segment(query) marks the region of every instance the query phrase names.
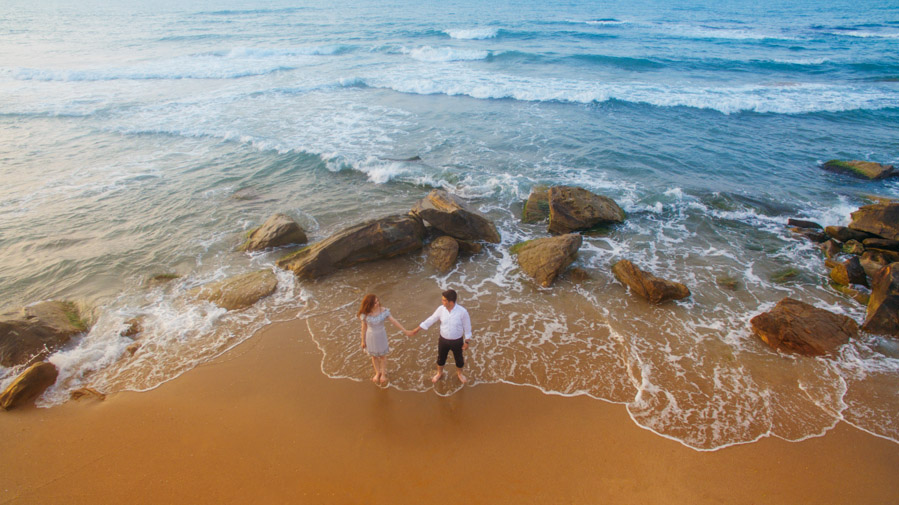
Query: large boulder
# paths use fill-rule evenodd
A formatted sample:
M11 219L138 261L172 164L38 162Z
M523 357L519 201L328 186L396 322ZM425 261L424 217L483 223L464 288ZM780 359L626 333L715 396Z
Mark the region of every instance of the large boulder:
M612 268L612 272L619 281L628 286L637 294L653 303L661 303L668 300L682 299L690 296L691 292L684 284L659 278L641 270L628 260L624 259L615 263Z
M595 194L585 189L571 186L554 186L549 189L549 232L556 234L563 234L578 230L585 230L593 227L601 223L619 223L624 221L626 213L610 198Z
M837 283L844 286L848 286L852 284L861 285L867 287L868 285L866 272L861 264L858 256L852 256L845 261L837 265L831 270L830 277Z
M819 355L832 354L850 339L858 337L858 324L850 318L824 310L791 298L783 298L771 311L757 315L750 320L752 331L773 348L808 355Z
M74 336L87 330L87 324L74 303L61 301L48 301L13 310L0 315L0 365L7 367L24 364L48 356L63 346Z
M874 204L861 207L856 211L851 214L852 221L849 225L849 228L870 233L889 240L899 240L899 203L892 203L888 204Z
M851 240L855 240L860 242L873 236L871 234L861 231L854 230L844 226L827 226L825 229L825 233L832 238L840 242L847 242Z
M878 249L899 252L899 241L895 240L873 238L865 239L862 242L866 249Z
M460 250L459 242L451 237L443 235L431 242L428 248L428 262L441 273L445 273L449 271L455 263Z
M880 251L865 251L860 257L860 263L868 276L872 278L885 266L894 262Z
M16 378L0 395L0 408L7 410L26 404L39 396L49 387L55 383L59 373L56 367L48 362L40 362L32 365Z
M263 250L269 248L277 247L290 244L303 244L307 242L307 237L305 231L291 218L285 214L277 213L272 216L267 220L261 226L254 229L247 235L247 240L239 249L249 251Z
M481 240L492 243L498 243L502 240L493 222L469 206L459 198L443 190L434 189L413 207L412 213L444 233L460 240Z
M192 290L190 294L196 298L209 301L227 310L238 310L251 306L261 299L272 294L277 287L278 282L275 274L267 269L235 276L221 281L208 284Z
M548 187L543 185L533 187L524 206L522 216L522 222L527 223L532 223L545 220L549 215L549 194Z
M883 268L872 277L872 290L867 308L866 318L861 328L866 331L879 334L899 336L899 263L892 263Z
M413 215L395 215L365 222L346 229L330 237L284 257L278 261L278 266L293 271L299 278L306 279L320 278L342 268L349 267L360 263L393 257L422 249L425 230L422 220Z
M876 180L882 179L899 174L893 165L885 165L874 162L855 160L848 161L838 160L830 160L821 165L825 169L836 172L844 173L867 179Z
M512 252L517 255L518 262L522 270L536 280L541 286L546 287L550 286L557 276L574 261L583 239L580 234L568 234L559 236L536 239L513 246Z

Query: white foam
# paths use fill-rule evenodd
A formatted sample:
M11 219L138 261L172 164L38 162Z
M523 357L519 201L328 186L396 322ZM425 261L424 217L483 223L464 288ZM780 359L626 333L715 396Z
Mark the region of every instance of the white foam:
M407 54L414 59L423 62L442 62L479 60L486 59L489 55L488 51L469 49L464 49L449 47L442 47L436 48L429 46L424 46L412 49L403 48L403 54Z
M498 33L498 28L482 27L478 27L474 28L448 29L443 31L451 37L455 39L470 40L482 40L496 37Z

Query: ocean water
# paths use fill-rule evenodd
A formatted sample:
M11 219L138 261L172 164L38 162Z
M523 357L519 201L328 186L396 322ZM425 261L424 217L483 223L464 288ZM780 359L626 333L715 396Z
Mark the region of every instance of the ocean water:
M873 195L899 198L899 179L871 182L822 171L817 165L834 157L899 164L899 5L889 1L778 2L642 1L584 2L354 2L353 6L306 1L69 2L6 0L0 20L0 309L51 299L75 300L92 311L93 329L50 358L62 370L59 382L39 401L43 407L63 403L72 390L85 385L108 392L150 390L238 345L271 321L304 320L322 352L322 371L332 377L366 381L371 367L358 346L357 304L365 292L376 292L402 323L411 329L439 304L439 290L453 286L474 318L476 343L469 354L471 384L504 383L621 404L638 425L699 450L711 450L770 436L796 441L823 434L841 421L899 443L899 360L882 351L890 342L865 334L833 358L805 358L775 353L750 333L749 320L787 295L862 321L865 308L828 287L823 259L812 243L790 233L785 223L791 216L839 226ZM316 282L300 282L274 265L284 250L250 254L234 252L244 233L278 211L293 216L315 241L368 218L406 212L433 187L457 193L496 222L504 238L440 276L419 255L360 266ZM592 278L578 284L563 276L551 289L539 288L519 271L507 248L522 240L546 236L545 224L520 224L522 202L536 184L574 184L613 198L629 213L626 223L586 237L576 264ZM261 268L274 268L280 280L277 293L250 309L231 313L188 297L187 291L206 282ZM461 388L452 378L431 386L435 332L413 339L392 335L391 388L450 395ZM660 276L688 284L693 297L655 307L631 296L608 269L623 257ZM132 356L120 332L129 318L142 318L141 348ZM181 276L167 284L148 283L149 276L166 273ZM19 369L0 369L0 386L8 385ZM799 273L783 282L775 278L792 267Z

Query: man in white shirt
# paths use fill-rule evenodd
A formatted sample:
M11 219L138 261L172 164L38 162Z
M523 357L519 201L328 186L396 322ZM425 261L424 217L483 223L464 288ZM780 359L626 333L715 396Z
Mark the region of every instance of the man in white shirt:
M442 293L442 305L428 318L413 330L405 332L410 337L416 334L423 329L427 329L439 320L440 324L440 336L438 344L437 372L431 379L434 384L442 377L444 367L449 351L452 351L457 369L457 375L461 383L467 383L467 378L461 373L464 366L463 351L468 348L472 334L470 318L466 309L460 305L456 304L457 296L455 290L449 289Z

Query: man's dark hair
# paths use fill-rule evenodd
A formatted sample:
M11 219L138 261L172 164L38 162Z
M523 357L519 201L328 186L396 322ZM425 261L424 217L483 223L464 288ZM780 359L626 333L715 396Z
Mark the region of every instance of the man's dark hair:
M442 295L447 301L455 303L457 299L457 294L454 290L450 289L447 290L442 292Z

